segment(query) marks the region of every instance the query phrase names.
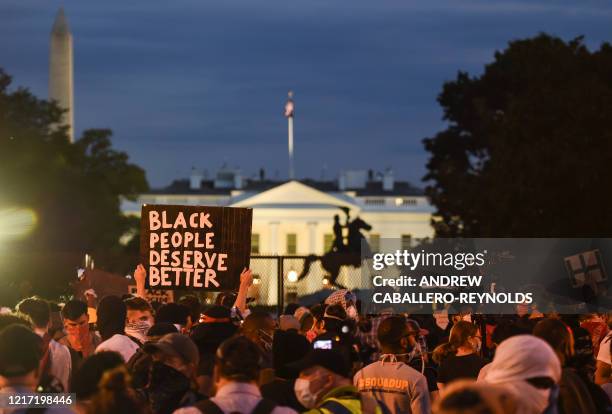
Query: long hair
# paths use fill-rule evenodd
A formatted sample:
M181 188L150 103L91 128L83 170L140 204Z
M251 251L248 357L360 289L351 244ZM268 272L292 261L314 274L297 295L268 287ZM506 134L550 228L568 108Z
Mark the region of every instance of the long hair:
M478 327L470 322L464 321L458 321L451 329L448 342L440 345L434 349L432 357L434 361L439 364L440 363L449 357L456 354L458 348L466 344L469 338L476 335L478 331Z
M117 414L144 414L149 413L147 407L138 400L132 387L130 377L124 365L109 370L104 373L100 382L98 391L91 400L91 414L106 414L110 413Z

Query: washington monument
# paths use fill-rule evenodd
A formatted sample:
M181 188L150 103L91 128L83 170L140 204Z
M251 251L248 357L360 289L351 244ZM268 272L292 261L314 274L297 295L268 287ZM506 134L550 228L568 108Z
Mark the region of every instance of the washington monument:
M62 123L69 126L68 133L70 142L74 142L74 124L73 101L73 60L72 37L63 8L60 8L55 19L51 32L50 39L50 58L49 81L49 99L56 101L61 108L66 110L62 119Z

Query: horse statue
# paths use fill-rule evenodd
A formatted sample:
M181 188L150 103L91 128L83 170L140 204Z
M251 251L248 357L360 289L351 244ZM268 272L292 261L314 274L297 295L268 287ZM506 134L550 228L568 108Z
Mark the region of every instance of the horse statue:
M348 218L348 212L345 210L347 214L347 223L344 227L348 228L348 235L346 244L341 240L336 239L330 251L326 252L323 256L310 255L305 260L303 269L297 280L301 280L307 276L313 263L321 259L321 265L329 274L329 283L333 286L339 289L347 288L336 281L338 277L342 266L351 266L358 269L361 265L362 250L362 242L366 250L364 253L365 257L371 256L369 246L360 230L370 231L372 227L358 216L350 222ZM340 248L337 247L340 243Z

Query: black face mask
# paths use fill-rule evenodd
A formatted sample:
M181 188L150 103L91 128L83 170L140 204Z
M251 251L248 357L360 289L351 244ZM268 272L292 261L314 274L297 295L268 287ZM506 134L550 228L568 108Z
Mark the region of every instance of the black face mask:
M190 389L191 382L188 377L177 370L159 361L154 361L151 367L150 380L148 390L149 399L153 412L157 414L170 413L179 407L182 400L185 395Z
M151 366L150 385L155 386L165 384L187 384L189 387L190 381L184 374L172 367L167 365L162 362L158 361L154 361Z

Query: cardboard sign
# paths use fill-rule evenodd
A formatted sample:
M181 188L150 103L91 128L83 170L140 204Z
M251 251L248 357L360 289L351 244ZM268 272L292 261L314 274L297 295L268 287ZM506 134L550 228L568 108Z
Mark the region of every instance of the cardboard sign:
M161 304L165 304L174 302L174 292L171 290L165 290L157 289L155 290L147 289L145 293L146 297L144 298L150 303L156 302ZM136 295L137 291L136 285L129 285L129 294Z
M143 205L141 219L141 240L140 247L141 261L147 271L146 288L151 289L191 289L213 291L223 291L238 289L242 269L249 266L252 218L252 209L223 207L162 205Z
M600 251L598 249L584 252L564 258L566 268L571 280L572 287L577 288L581 288L585 285L594 286L607 280L607 276Z

